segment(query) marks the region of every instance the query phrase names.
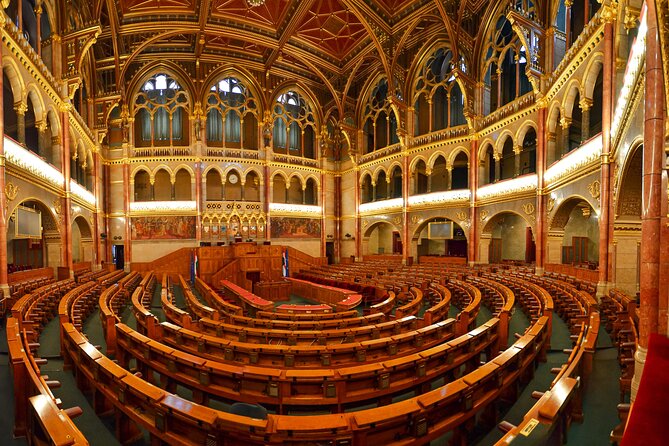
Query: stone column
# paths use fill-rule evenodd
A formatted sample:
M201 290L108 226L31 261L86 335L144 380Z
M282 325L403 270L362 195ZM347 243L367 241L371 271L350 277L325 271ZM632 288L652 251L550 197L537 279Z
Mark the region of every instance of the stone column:
M572 42L571 41L570 29L571 25L571 8L573 4L573 0L565 0L564 5L565 3L565 16L566 44L566 48L570 48Z
M496 152L494 152L493 156L495 164L495 175L494 182L496 182L500 180L501 159L501 155Z
M582 117L581 140L586 142L590 137L590 110L593 104L593 100L588 98L583 97L580 102L579 105L582 111Z
M426 169L427 183L427 189L426 193L431 193L432 191L432 170L428 168Z
M409 157L405 152L402 162L402 196L403 200L402 217L403 222L402 241L403 243L402 248L403 264L407 265L409 261L411 246L411 237L409 225L408 205L410 180L409 169Z
M272 182L270 178L270 169L268 165L265 165L263 171L263 176L262 183L264 186L264 197L263 208L265 215L266 223L265 234L265 239L269 241L271 236L270 231L270 206L271 199L270 194Z
M546 198L544 194L544 174L546 167L546 143L548 136L546 132L546 124L547 114L545 106L541 106L538 110L536 163L537 181L536 229L535 240L536 251L535 252L535 273L542 276L544 272L544 247L546 232Z
M70 161L71 155L69 124L69 111L72 107L70 103L64 103L61 112L61 126L63 138L62 137L63 144L62 149L63 163L62 170L64 178L64 191L63 208L62 212L63 216L63 227L61 231L62 241L62 266L67 267L71 275L73 270L72 260L72 240L71 201L71 192L70 188L71 174L71 165Z
M476 207L476 194L478 187L478 179L479 171L478 166L480 162L478 155L479 141L474 139L470 141L469 167L468 171L469 177L470 200L469 207L469 220L470 222L468 238L468 261L470 266L475 264L480 261L478 245L479 245L478 236L478 220L479 214Z
M34 10L36 17L36 51L38 55L41 59L41 16L43 11L42 8L41 1L38 1Z
M569 136L572 119L566 117L562 117L560 121L560 125L562 130L562 134L561 149L559 155L560 156L556 156L556 160L560 158L563 155L569 152L570 147L569 146Z
M94 254L94 258L91 265L91 270L98 270L101 262L101 256L100 247L101 243L100 236L99 216L101 212L100 204L102 199L101 197L100 176L100 153L99 150L93 153L93 165L92 169L93 183L93 192L96 201L95 210L93 213L93 234Z
M449 165L448 165L446 169L447 169L447 190L452 190L452 176L453 166Z
M371 200L372 202L376 201L377 197L376 196L376 182L374 181L372 181L372 200Z
M4 152L4 138L0 138L0 291L5 299L10 297L8 283L7 260L7 218L6 211L7 201L5 191L5 168L6 160ZM3 79L0 75L0 104L3 99ZM0 135L4 135L4 119L0 116Z
M27 111L27 104L21 103L23 102L19 102L14 104L14 109L16 113L17 117L17 137L18 141L21 145L25 146L26 142L25 125L25 114Z
M611 167L610 160L611 142L610 137L614 98L618 96L615 90L615 77L614 24L611 20L604 24L604 44L602 114L602 149L600 179L600 203L599 228L599 279L597 295L602 296L608 292L609 272L612 267L609 256L609 239L612 214L610 209L611 203Z
M517 145L513 147L514 155L514 178L517 177L521 174L520 167L520 155L522 151L522 147L521 145Z
M644 136L642 177L644 196L642 203L642 231L641 258L640 283L639 329L638 347L635 356L635 373L632 381L631 400L635 399L646 358L649 336L659 331L660 271L662 200L666 200L666 188L663 192L662 169L665 164L664 142L666 114L664 109L665 99L663 72L656 6L652 1L647 3L647 40L645 73Z

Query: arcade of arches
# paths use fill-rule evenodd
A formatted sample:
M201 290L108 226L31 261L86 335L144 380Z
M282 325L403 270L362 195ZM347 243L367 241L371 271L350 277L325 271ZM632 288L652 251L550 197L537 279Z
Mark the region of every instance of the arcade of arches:
M531 270L535 276L586 278L599 302L615 289L632 298L638 307L638 344L632 394L636 392L651 334L669 335L669 235L666 150L669 95L669 7L663 2L635 0L496 0L492 1L374 0L189 0L180 2L119 0L3 0L2 5L2 105L0 155L0 285L5 313L14 282L39 269L63 280L85 270L146 271L149 266L168 267L178 254L209 247L281 245L335 266L382 261L404 266L433 264L484 269L490 265Z

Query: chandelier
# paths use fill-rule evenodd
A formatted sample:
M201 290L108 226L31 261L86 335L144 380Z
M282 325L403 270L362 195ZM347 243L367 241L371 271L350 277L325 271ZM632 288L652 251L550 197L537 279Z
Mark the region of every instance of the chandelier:
M263 5L265 1L266 0L247 0L247 2L250 7L254 7Z

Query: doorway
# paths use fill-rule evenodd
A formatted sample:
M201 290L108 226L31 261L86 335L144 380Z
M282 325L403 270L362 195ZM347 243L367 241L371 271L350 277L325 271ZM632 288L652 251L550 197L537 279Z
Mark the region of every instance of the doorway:
M112 245L112 256L113 262L117 270L124 270L124 245Z
M326 242L326 256L328 260L328 264L334 264L335 257L334 250L334 243L333 241L330 241Z

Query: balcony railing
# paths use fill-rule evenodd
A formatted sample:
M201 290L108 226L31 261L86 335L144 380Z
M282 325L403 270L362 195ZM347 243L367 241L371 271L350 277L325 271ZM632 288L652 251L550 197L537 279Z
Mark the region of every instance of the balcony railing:
M190 147L186 146L187 147L153 147L139 148L135 147L131 150L134 157L153 157L176 156L190 156L192 155Z
M285 215L286 214L312 215L317 216L321 215L322 211L322 207L317 205L288 204L280 203L270 203L269 208L272 213Z
M536 190L538 178L536 174L531 174L529 175L524 175L517 178L497 182L497 183L486 185L478 189L477 194L477 199L480 200L511 197L520 193Z
M96 205L96 199L94 194L86 189L78 183L73 180L70 180L70 190L73 195L78 198L85 203L93 207L97 206Z
M552 183L575 172L579 171L600 158L602 151L602 138L600 133L586 142L578 148L568 153L561 159L550 166L546 171L544 175L544 181L548 184Z
M360 204L359 209L360 213L373 213L383 211L401 210L403 205L403 198L395 198Z
M227 148L207 147L205 151L206 156L213 157L235 158L246 159L251 159L255 160L259 159L259 152L255 150L235 149Z
M466 124L461 126L453 127L436 131L426 134L417 136L411 139L411 147L418 147L423 146L437 142L444 141L455 138L459 138L467 136L469 132L469 128Z
M455 190L443 191L424 194L410 196L407 203L411 206L419 206L441 204L439 205L456 204L467 202L470 200L471 193L469 189L459 189Z
M360 159L360 163L364 163L368 162L373 161L380 158L391 155L401 152L401 146L400 142L395 144L391 145L374 151L361 156Z
M7 162L28 172L40 179L60 189L64 188L64 176L57 168L47 162L38 155L23 147L15 141L5 136L4 139L4 149Z
M273 153L273 161L276 162L303 166L317 168L320 166L318 160L300 157L285 154L281 154Z
M509 116L531 107L535 105L535 99L533 91L526 94L505 105L486 116L479 121L480 129L483 129Z
M263 207L261 202L257 201L208 201L205 202L205 211L210 212L220 212L227 213L235 211L239 213L253 213L262 212Z
M131 212L136 213L146 213L150 214L159 212L162 213L187 212L196 212L196 201L136 201L129 203Z

